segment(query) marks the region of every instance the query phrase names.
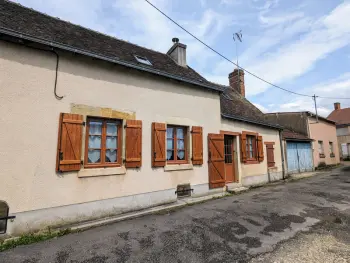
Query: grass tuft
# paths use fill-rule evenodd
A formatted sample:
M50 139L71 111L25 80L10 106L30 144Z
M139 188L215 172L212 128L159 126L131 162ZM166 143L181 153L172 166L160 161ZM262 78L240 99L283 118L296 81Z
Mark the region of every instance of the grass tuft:
M66 235L72 232L71 231L70 229L66 229L54 232L51 232L50 229L46 232L44 233L33 233L25 234L17 238L1 242L0 245L0 252L10 249L14 248L21 245L28 245L34 243L39 242L58 237Z

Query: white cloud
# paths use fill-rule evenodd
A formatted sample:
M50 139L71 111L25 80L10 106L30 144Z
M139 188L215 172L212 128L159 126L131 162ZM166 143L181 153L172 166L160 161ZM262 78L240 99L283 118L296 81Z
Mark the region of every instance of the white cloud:
M316 94L322 97L337 97L341 98L350 97L350 72L345 73L338 77L327 81L327 82L317 84L309 88L303 90L303 92L306 92L310 94ZM315 112L314 101L312 98L304 97L299 97L291 100L287 103L270 106L268 107L275 109L272 111L308 111ZM326 118L333 109L333 103L337 101L331 99L317 98L317 107L318 113ZM350 100L339 100L343 107L350 107Z
M255 106L261 111L265 113L269 112L269 110L265 107L257 103L253 103L254 107Z
M296 13L282 14L281 14L277 16L264 16L262 13L259 17L259 21L265 26L274 26L279 24L293 21L300 18L304 17L304 14L301 12L294 12Z
M344 2L338 6L326 16L316 20L306 17L302 17L300 12L295 17L301 17L291 23L287 19L263 32L263 36L240 56L240 65L259 76L275 84L283 86L283 84L295 79L305 74L313 68L317 62L325 58L333 52L350 44L350 23L343 23L350 15L350 2ZM272 87L268 84L247 74L245 75L247 96L257 95ZM217 79L223 80L232 69L232 64L225 62L220 62L216 68L215 74ZM264 8L270 8L274 3L268 3ZM223 84L227 84L227 82L219 82Z
M302 75L312 69L315 63L324 58L331 53L349 44L350 40L350 23L343 23L350 15L350 2L342 4L332 11L329 15L315 23L315 28L303 37L287 44L283 45L273 52L268 53L250 63L246 67L251 71L275 84L285 83ZM254 78L247 78L247 88L246 90L249 95L256 95L266 90L270 86Z

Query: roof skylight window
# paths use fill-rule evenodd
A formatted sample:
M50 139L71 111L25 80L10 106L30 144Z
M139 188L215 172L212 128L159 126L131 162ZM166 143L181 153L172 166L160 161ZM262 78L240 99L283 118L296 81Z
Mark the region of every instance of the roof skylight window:
M143 64L152 66L152 63L145 57L140 56L136 55L135 56L135 57L138 62Z

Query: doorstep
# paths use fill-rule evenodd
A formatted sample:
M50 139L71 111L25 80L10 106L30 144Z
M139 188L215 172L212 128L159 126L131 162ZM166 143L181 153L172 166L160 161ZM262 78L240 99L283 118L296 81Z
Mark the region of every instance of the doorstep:
M242 192L244 192L249 190L249 188L245 187L243 187L241 183L228 183L230 184L226 184L226 191L229 193L234 194L238 194Z
M154 214L176 209L192 204L201 203L201 202L216 198L224 197L226 193L222 192L223 193L214 194L201 197L194 198L190 197L178 199L176 202L155 207L150 208L135 212L126 213L118 215L111 217L94 220L62 226L56 229L61 230L69 229L72 231L80 231L95 227L109 224L140 217L147 215Z
M291 180L295 179L299 179L306 178L314 176L323 172L324 171L316 171L312 172L307 172L294 174L290 174L288 177L288 179L292 179Z

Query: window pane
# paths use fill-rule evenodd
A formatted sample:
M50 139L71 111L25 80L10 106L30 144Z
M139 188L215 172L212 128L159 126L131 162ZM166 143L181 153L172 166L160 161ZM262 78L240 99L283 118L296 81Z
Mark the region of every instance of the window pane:
M90 135L89 137L88 148L101 148L101 136L92 136Z
M117 136L117 123L107 123L107 135L116 136Z
M174 143L173 139L167 139L167 149L171 150L174 149Z
M89 126L89 133L92 134L96 134L101 135L102 129L102 122L92 121L90 121Z
M184 150L185 148L184 140L177 140L177 149L180 150Z
M114 149L117 148L117 137L106 137L106 148L110 148Z
M167 138L173 138L173 128L169 127L167 129Z
M88 163L100 163L101 161L101 154L100 150L88 150Z
M185 151L181 150L182 151L178 151L177 154L177 159L180 160L185 160Z
M180 139L184 139L184 129L182 128L177 128L177 138Z
M174 151L172 150L167 150L167 160L174 160Z
M106 153L105 160L107 163L110 162L116 162L117 160L117 150L106 150Z

